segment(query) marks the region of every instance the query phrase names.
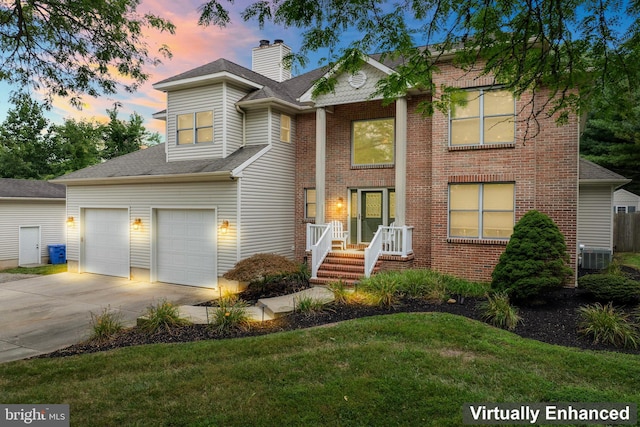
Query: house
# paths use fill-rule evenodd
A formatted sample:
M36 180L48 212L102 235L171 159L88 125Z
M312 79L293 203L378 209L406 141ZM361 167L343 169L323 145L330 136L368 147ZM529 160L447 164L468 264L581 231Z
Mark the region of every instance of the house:
M573 116L563 127L555 124L555 117L538 119L538 127L527 120L530 110L546 99L547 93L528 94L516 99L489 76L458 69L445 58L440 65L434 86L455 85L468 92L468 104L452 114L437 112L429 118L415 111L418 103L439 96L417 88L387 104L374 94L377 80L393 72L398 63L383 61L379 55L371 55L358 73L338 76L334 92L313 97L313 82L335 71L321 68L293 78L281 63L290 50L281 40L263 41L253 51L252 71L222 58L153 85L167 95L167 109L153 116L166 122L166 143L69 174L54 181L67 185L67 215L77 219L67 235L69 270L201 286L217 286L219 277L238 261L256 253L269 252L309 262L314 280L321 282L342 278L353 280L381 268L428 267L476 280L488 280L517 220L533 208L547 213L560 227L570 249L573 268L577 261L578 150L579 121ZM348 251L332 251L332 221L338 221L347 235Z
M614 192L613 200L614 212L627 213L631 213L640 211L640 196L637 195L624 189L619 189Z
M589 269L598 269L606 267L610 260L614 250L613 234L614 220L614 190L619 187L632 181L620 175L581 157L579 166L578 240L582 253L582 267Z
M47 263L49 260L48 245L65 244L65 186L42 181L17 179L0 178L0 269L12 268L18 266Z

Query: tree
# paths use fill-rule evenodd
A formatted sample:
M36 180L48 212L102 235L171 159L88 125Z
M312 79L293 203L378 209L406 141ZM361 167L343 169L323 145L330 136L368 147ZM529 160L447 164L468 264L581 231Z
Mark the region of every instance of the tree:
M0 126L0 177L6 178L37 179L44 179L53 175L51 166L54 156L53 141L50 135L50 122L43 116L43 107L26 95L21 95L14 100L14 108L10 109L5 120Z
M104 142L104 147L101 153L102 158L106 160L139 150L144 145L152 145L160 142L160 136L156 133L151 133L147 131L143 125L144 119L135 112L130 116L128 121L118 120L118 104L113 109L107 110L110 120L108 123L102 126L102 138Z
M31 88L44 90L50 102L52 96L69 97L72 104L80 107L82 94L96 96L101 93L114 94L121 83L127 91L133 91L150 76L143 69L149 63L158 63L158 59L150 55L142 33L146 28L174 33L174 26L168 21L152 14L138 14L137 9L140 0L43 0L31 1L14 0L0 2L0 79L25 89ZM165 56L170 55L168 48L164 45L159 52Z
M100 148L104 145L102 139L102 126L94 122L84 121L77 121L73 119L66 119L62 125L58 125L53 127L55 143L56 162L54 166L54 174L58 176L96 164L101 161Z
M451 102L464 103L453 88L437 88L431 76L438 71L436 59L451 54L457 65L465 69L476 67L483 73L495 75L497 84L503 84L517 96L527 91L548 93L547 102L533 106L530 119L559 112L561 121L570 113L587 108L590 102L606 90L621 94L637 88L640 83L640 2L622 3L616 0L546 0L526 1L498 0L402 0L398 2L350 0L259 0L250 4L242 13L244 20L257 19L261 26L269 19L277 24L301 29L303 39L300 52L289 59L304 66L308 52L324 49L329 53L323 61L341 71L354 72L362 66L364 54L382 51L382 59L396 60L396 73L383 79L378 86L378 93L390 100L414 87L430 90L436 97L420 106L425 113L432 113L434 108L448 109ZM230 17L221 0L210 0L200 8L200 24L224 26L230 22ZM316 93L330 92L337 80L330 77L317 82L315 89ZM355 32L361 36L344 48L339 48L346 37Z
M557 226L547 215L534 210L526 213L516 224L508 244L493 272L491 287L494 291L505 292L514 299L522 301L539 295L547 291L562 286L572 274L572 270L568 266L569 257L564 238Z

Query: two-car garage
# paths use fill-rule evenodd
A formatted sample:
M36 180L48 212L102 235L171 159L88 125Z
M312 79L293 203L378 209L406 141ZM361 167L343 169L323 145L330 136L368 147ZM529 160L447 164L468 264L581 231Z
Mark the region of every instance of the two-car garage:
M101 208L87 208L83 210L83 223L81 243L81 270L85 272L125 277L130 277L130 239L137 237L132 233L150 233L151 254L151 280L156 281L203 287L215 287L217 282L216 255L216 226L215 209L152 209L151 227L135 230L132 226L129 209Z

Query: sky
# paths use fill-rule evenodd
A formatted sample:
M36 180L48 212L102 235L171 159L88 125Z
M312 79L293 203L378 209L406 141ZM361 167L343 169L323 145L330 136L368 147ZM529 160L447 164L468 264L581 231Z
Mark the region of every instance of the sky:
M88 96L83 97L85 104L81 111L70 105L66 99L55 98L52 110L46 113L46 117L53 123L63 123L65 118L85 119L103 121L107 120L106 109L111 109L116 102L122 104L119 115L120 119L127 119L134 111L144 117L144 125L148 130L159 133L164 138L164 122L152 118L152 114L166 108L166 97L164 93L153 89L152 84L222 57L250 69L252 48L257 47L261 39L271 40L282 39L294 52L299 49L301 38L297 29L286 29L272 25L265 25L265 29L260 29L258 23L254 21L244 22L239 15L244 3L229 5L232 23L225 28L220 28L215 26L203 27L197 25L199 15L198 8L206 0L190 0L177 2L173 0L143 0L138 8L139 13L151 12L170 20L176 27L176 35L164 34L154 31L146 33L150 53L155 53L162 44L168 44L174 56L170 59L164 59L162 64L156 67L149 66L147 70L151 75L148 81L136 92L131 94L122 90L117 94L95 98ZM0 122L6 118L7 111L12 107L8 102L6 95L11 88L3 82L0 86ZM318 58L310 58L308 69L314 69L318 63ZM294 70L294 76L308 70Z

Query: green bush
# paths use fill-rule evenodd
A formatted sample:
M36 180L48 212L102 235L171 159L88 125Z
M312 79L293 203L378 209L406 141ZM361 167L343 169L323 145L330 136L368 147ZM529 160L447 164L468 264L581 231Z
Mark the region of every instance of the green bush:
M328 288L333 293L334 299L334 303L340 305L344 305L349 303L352 292L348 289L344 281L341 280L339 281L329 283Z
M390 271L385 271L364 279L360 282L359 289L368 294L370 303L374 305L381 306L389 308L392 307L400 296L400 287L401 273Z
M110 308L104 308L101 314L97 314L91 313L91 322L92 334L89 340L104 341L109 339L124 329L124 325L122 319L122 313L118 312L110 311Z
M605 343L612 344L618 347L628 347L637 348L640 338L637 327L633 322L628 314L621 310L615 309L611 302L605 305L597 304L580 307L579 312L581 319L579 326L579 333L592 337L594 343Z
M247 311L248 304L234 295L224 296L218 300L218 307L215 307L213 311L212 316L209 321L209 326L221 333L232 330L243 329L250 327L251 321Z
M569 257L563 236L554 222L546 215L537 211L529 211L516 224L509 242L493 272L491 287L495 292L506 292L512 299L521 301L538 296L545 292L562 286L573 273L568 266Z
M479 303L479 307L482 312L482 318L493 325L510 331L515 330L516 326L523 320L518 314L518 310L510 304L509 298L506 293L497 293L492 296L488 295L486 301Z
M163 330L170 331L174 328L191 324L191 322L184 318L180 317L178 306L165 300L162 300L154 306L149 306L144 316L139 319L138 326L144 331L150 334Z
M627 303L635 301L640 297L640 282L633 280L621 275L601 274L589 274L578 279L579 286L585 289L597 299L603 302L611 302Z
M325 310L325 301L320 299L309 296L301 296L294 301L295 308L298 312L310 314L314 314L322 312Z

